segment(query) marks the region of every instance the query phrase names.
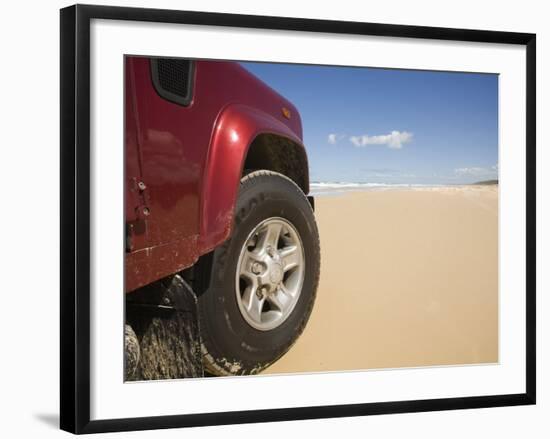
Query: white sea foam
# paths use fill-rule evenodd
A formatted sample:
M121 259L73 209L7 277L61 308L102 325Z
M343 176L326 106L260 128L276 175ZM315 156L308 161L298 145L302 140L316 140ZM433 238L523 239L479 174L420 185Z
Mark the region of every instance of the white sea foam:
M443 185L429 184L417 184L395 183L370 183L360 182L362 183L354 182L314 182L310 184L310 190L312 195L320 196L321 195L330 195L352 191L384 190L410 188L412 189L417 188L423 188L440 187Z

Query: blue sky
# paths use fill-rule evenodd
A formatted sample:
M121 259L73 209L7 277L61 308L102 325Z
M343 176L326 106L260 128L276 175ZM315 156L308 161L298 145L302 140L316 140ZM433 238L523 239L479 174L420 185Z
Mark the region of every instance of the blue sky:
M295 104L301 114L304 132L304 142L308 151L311 181L428 184L461 184L496 178L498 171L498 76L490 74L457 73L342 67L260 63L242 63L242 65Z

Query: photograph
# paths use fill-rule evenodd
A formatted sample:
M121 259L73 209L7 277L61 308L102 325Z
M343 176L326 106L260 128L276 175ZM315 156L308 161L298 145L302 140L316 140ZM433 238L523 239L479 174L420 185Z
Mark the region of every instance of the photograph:
M156 56L124 55L124 242L120 242L124 255L124 357L108 359L123 368L125 381L174 380L250 375L279 375L494 364L499 364L499 73L445 71Z

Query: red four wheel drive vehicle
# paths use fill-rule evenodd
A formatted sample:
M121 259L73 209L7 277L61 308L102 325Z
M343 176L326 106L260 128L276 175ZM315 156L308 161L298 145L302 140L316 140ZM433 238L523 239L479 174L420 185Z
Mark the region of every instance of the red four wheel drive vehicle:
M303 330L313 307L319 276L320 262L319 237L313 213L313 198L308 197L309 183L307 156L303 145L300 115L292 104L237 63L169 58L127 57L125 61L125 216L126 236L125 285L127 302L150 291L150 286L179 275L196 293L202 362L207 371L216 375L257 373L275 361L289 349Z

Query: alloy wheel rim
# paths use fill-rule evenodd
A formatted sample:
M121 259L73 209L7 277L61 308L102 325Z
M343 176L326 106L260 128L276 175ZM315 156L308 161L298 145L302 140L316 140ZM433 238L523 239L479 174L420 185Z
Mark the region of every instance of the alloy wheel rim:
M237 301L241 314L247 323L254 328L263 331L272 330L279 326L289 317L297 303L302 290L305 273L305 259L304 250L301 238L296 229L290 222L283 218L277 217L272 217L262 221L250 233L244 243L238 258L235 289Z

